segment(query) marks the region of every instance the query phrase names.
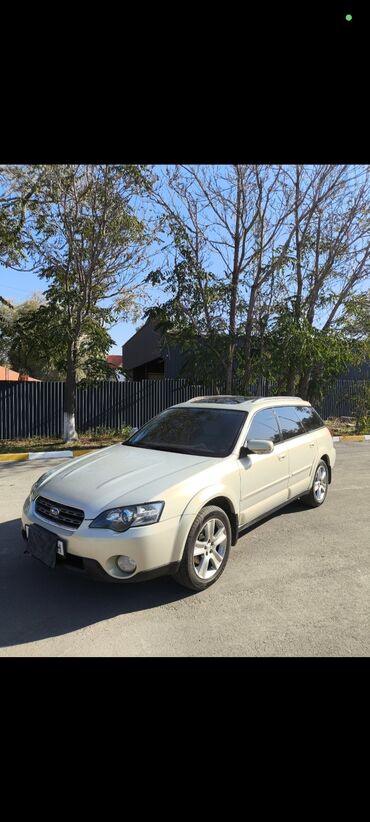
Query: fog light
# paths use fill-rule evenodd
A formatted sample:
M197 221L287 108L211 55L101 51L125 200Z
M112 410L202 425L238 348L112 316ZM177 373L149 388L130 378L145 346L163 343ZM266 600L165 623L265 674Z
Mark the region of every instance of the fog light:
M117 564L120 569L121 570L127 573L132 573L135 571L137 566L135 561L129 558L128 556L122 555L117 558Z

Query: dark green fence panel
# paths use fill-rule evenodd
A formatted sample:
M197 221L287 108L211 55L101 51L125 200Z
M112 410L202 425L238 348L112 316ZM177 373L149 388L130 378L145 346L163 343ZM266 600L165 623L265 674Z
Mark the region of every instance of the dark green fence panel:
M139 427L169 406L184 402L192 397L205 395L225 392L225 386L213 383L193 385L184 379L165 379L136 382L98 382L93 386L77 389L76 424L78 432L95 431L100 428L119 431L124 425ZM47 382L22 382L0 381L0 439L17 439L37 436L48 437L61 437L63 433L63 409L65 384L59 381ZM316 408L323 417L346 415L351 413L350 397L354 395L359 384L359 380L335 380L328 389L325 399ZM247 394L255 396L267 396L273 393L274 386L261 379L248 387Z

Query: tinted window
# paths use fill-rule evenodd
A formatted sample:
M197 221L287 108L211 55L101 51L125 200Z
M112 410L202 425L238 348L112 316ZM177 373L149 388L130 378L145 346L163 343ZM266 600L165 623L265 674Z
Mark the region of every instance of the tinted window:
M272 411L268 409L258 412L253 418L247 437L248 440L253 439L260 439L269 440L275 443L280 441L280 434L276 418Z
M317 429L324 426L324 423L317 412L311 407L303 407L301 406L296 408L297 412L305 430L305 431L309 432Z
M243 411L234 411L223 409L209 409L193 407L167 409L149 422L123 444L129 446L186 453L214 457L222 457L231 453L242 426L246 421L247 413Z
M280 426L282 430L283 438L285 440L296 436L305 433L305 431L298 415L298 413L295 407L280 407L276 409L278 416Z

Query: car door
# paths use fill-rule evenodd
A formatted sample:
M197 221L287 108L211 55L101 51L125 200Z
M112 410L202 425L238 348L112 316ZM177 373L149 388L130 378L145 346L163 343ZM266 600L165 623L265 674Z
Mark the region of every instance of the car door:
M240 502L239 523L241 527L282 504L288 500L289 465L287 444L282 442L276 416L272 409L262 409L254 414L247 430L245 442L252 439L263 439L272 441L274 445L273 452L266 454L250 454L240 459Z
M298 407L290 406L278 407L276 410L283 439L287 447L289 455L289 467L290 471L289 486L289 497L294 497L306 492L310 488L312 475L313 466L316 461L317 453L317 449L316 438L313 432L308 432L303 425L303 417Z

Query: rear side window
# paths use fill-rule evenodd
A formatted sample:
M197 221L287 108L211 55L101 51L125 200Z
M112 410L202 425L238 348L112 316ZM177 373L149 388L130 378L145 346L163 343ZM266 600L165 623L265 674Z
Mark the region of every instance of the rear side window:
M275 409L278 415L279 423L282 431L283 441L305 433L305 430L298 414L296 407L286 406L288 407L279 407Z
M280 434L275 414L268 408L257 413L254 417L248 432L247 438L248 440L255 439L269 440L275 443L280 441Z
M324 422L316 411L312 407L308 407L298 406L296 410L306 432L310 432L324 426Z

